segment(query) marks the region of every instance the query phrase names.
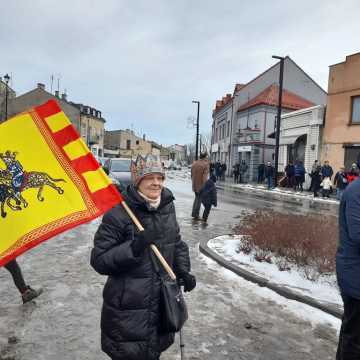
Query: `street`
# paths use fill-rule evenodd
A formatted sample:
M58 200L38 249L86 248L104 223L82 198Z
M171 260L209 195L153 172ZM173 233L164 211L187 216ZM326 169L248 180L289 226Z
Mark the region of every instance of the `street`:
M183 238L189 244L192 262L192 272L197 276L197 288L186 296L190 317L184 328L185 353L187 359L243 360L281 360L334 359L337 345L337 332L341 321L320 311L299 303L287 300L266 289L259 287L240 278L198 252L199 239L208 239L231 232L232 227L238 222L242 211L266 208L295 213L310 213L326 211L336 216L337 206L293 199L275 201L265 195L248 193L240 194L222 191L218 193L218 208L211 211L207 227L192 221L190 216L193 198L190 180L171 172L166 185L174 192L177 215ZM0 271L0 360L63 360L108 359L101 351L99 322L102 300L102 288L106 279L96 273L89 265L89 256L94 234L101 219L97 219L91 223L78 227L44 243L19 258L25 278L31 286L44 286L44 292L37 301L23 306L18 293L7 271ZM181 359L177 335L176 343L160 357L165 360Z

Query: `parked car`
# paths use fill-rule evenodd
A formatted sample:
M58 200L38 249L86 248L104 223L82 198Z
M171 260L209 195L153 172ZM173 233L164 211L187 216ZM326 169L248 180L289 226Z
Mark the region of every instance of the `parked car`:
M109 176L115 185L119 187L120 191L122 191L132 182L131 171L131 159L125 158L109 158L105 163L104 167L108 170Z

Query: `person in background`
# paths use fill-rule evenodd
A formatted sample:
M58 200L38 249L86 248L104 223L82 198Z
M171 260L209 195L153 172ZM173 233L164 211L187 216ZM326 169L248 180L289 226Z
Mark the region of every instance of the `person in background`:
M313 173L316 171L317 172L319 165L318 160L315 160L313 164L310 173L309 171L309 175L311 179L311 181L310 186L308 190L309 192L313 191Z
M225 181L225 177L227 168L227 166L225 162L221 165L221 180L224 181Z
M236 185L239 181L240 167L240 165L237 161L237 163L233 165L233 174L234 182Z
M311 188L313 192L314 196L314 197L318 197L318 192L320 191L321 187L321 166L319 165L314 169L312 171L312 184Z
M245 181L246 173L248 169L248 165L246 164L245 160L242 160L240 164L239 170L240 172L240 183L244 183Z
M323 187L322 193L323 197L330 198L330 192L332 187L332 183L330 177L324 177L321 183L322 189Z
M27 286L23 277L21 269L16 260L15 259L11 261L4 265L5 269L9 271L13 279L14 283L21 295L22 300L24 304L36 298L43 292L42 288L36 289L31 288L28 284Z
M265 165L264 163L260 163L258 166L258 172L257 183L263 183L264 181L265 175L264 177L265 169Z
M213 175L211 175L200 192L201 194L201 200L204 207L204 211L203 214L202 219L206 224L212 206L217 207L217 192L215 182L216 184L216 177Z
M339 171L336 174L334 180L334 186L336 187L337 191L337 199L340 200L341 200L342 195L348 184L348 180L345 172L345 168L343 167L341 167Z
M295 183L294 182L294 177L295 171L294 166L292 162L293 161L289 161L289 162L285 168L285 172L287 180L287 183L289 187L294 187Z
M333 170L331 166L329 165L329 161L326 160L324 163L324 165L321 170L322 177L323 179L327 177L329 177L331 181L331 179L333 175Z
M219 160L215 163L215 171L216 179L219 180L221 179L221 164Z
M336 360L355 360L360 359L360 260L360 181L356 180L349 184L344 192L340 202L339 213L339 242L336 257L336 271L338 284L343 301L344 309L339 337L338 347L336 356ZM358 157L357 165L360 167L360 158Z
M191 168L192 188L195 195L192 211L192 216L194 220L198 220L200 211L201 203L201 197L200 192L202 188L205 184L209 176L209 163L207 159L207 153L200 153L200 159L194 162Z
M353 163L350 169L346 174L346 178L347 178L349 184L355 180L359 177L359 172L355 163Z
M294 190L300 190L302 193L303 189L303 184L305 180L305 169L301 161L297 161L294 167L294 169L295 185Z
M271 163L272 162L267 162L267 166L265 168L265 172L264 170L265 177L267 181L268 190L272 189L273 187L273 183L275 172L275 170Z
M210 171L210 175L213 174L215 175L215 165L212 161L209 166Z

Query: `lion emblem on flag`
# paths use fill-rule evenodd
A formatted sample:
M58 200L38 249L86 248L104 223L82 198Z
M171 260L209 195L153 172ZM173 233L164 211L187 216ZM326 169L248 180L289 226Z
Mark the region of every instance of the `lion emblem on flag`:
M0 171L0 211L2 218L6 217L5 204L12 210L15 211L22 209L21 204L25 209L28 205L28 203L22 194L25 190L34 188L38 189L37 198L40 201L44 201L43 192L44 187L47 186L57 191L61 195L65 192L61 187L56 185L57 182L65 182L65 179L55 179L45 172L33 171L25 171L20 161L16 158L19 153L8 150L4 153L0 153L0 158L7 168Z

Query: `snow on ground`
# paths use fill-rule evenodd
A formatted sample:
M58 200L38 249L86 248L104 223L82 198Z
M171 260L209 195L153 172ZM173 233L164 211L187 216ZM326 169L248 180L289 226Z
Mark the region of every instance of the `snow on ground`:
M259 296L265 299L276 302L280 306L286 309L300 318L311 323L313 327L315 327L320 324L328 324L339 333L341 324L341 320L320 310L294 300L289 300L269 289L265 287L261 287L243 279L228 269L221 268L221 273L227 281L231 281L238 284L239 288L242 290L232 294L232 296L244 307L244 302L242 298L245 294L253 293L254 296ZM199 257L201 261L205 263L210 270L217 271L219 270L219 265L213 260L202 254Z
M224 235L212 239L208 242L208 246L214 251L227 260L237 265L270 281L291 289L301 294L309 296L322 302L332 303L342 305L342 300L336 284L336 278L334 274L325 276L321 275L317 281L311 281L305 278L301 270L297 269L295 265L290 267L291 271L279 271L276 264L271 264L264 262L255 261L252 252L248 255L237 252L238 247L241 240L241 235L233 235L235 236Z
M285 196L289 196L297 198L304 198L315 201L330 203L338 203L338 200L334 199L322 198L321 196L321 192L319 192L319 197L316 198L310 193L295 192L291 190L287 190L283 189L275 188L269 191L265 185L240 184L231 184L231 186L236 188L245 189L261 192L271 192L280 194Z

